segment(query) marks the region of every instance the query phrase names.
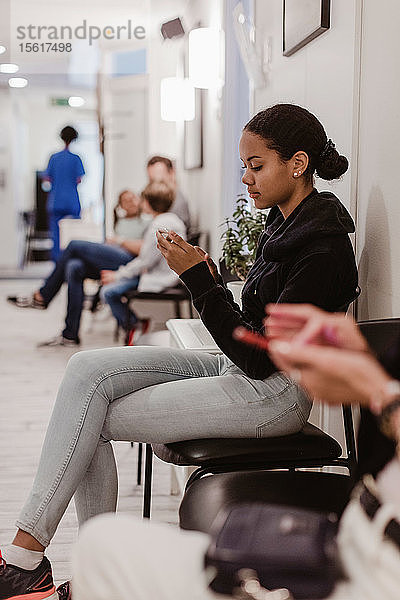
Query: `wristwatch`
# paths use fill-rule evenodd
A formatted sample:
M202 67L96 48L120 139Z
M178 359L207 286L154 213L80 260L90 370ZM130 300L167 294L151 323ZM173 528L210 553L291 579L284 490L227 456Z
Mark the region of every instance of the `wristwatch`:
M393 379L388 382L385 387L384 398L388 400L378 417L379 428L385 436L396 441L400 442L400 381Z

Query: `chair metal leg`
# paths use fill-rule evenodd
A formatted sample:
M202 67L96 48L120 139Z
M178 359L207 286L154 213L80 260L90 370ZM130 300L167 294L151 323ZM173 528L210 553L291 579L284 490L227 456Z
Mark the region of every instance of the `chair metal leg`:
M352 474L353 476L357 463L356 446L353 421L352 410L351 406L344 406L343 404L342 408L346 445L348 468L351 476Z
M178 319L182 318L181 317L180 301L178 300L176 300L174 304L175 304L175 317Z
M143 518L150 518L151 501L152 485L152 475L153 453L151 444L146 444L145 472L144 490L143 511Z
M137 473L137 485L141 485L142 481L142 464L143 448L143 444L139 442L138 447L138 454Z

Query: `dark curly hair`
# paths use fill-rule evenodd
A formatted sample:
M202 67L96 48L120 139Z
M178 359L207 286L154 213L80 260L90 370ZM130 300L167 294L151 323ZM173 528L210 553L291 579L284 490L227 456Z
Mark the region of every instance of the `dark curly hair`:
M61 130L60 135L61 139L67 144L69 145L72 141L78 138L78 132L71 126L66 126Z
M304 108L293 104L277 104L256 114L245 126L243 130L259 136L264 139L269 149L275 150L283 161L287 161L298 151L305 151L309 158L309 165L304 175L311 181L315 171L321 179L330 180L337 179L348 170L348 159L337 152L333 143L329 140L321 123L314 115Z

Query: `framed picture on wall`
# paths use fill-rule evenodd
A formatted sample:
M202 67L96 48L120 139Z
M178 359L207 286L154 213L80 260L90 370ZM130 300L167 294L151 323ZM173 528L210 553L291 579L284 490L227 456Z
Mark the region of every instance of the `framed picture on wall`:
M330 28L330 0L283 0L283 56L290 56Z
M192 121L184 121L184 169L189 170L203 168L203 97L201 89L195 89L195 119Z

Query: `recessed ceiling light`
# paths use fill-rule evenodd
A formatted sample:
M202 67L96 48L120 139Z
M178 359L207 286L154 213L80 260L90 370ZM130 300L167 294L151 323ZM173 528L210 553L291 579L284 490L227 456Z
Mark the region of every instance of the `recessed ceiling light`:
M19 66L15 64L9 63L4 63L0 64L0 73L5 73L12 74L18 72L19 68Z
M84 105L86 101L85 100L85 99L81 97L72 96L68 98L68 103L70 107L80 107Z
M13 88L23 88L27 86L28 84L28 80L24 78L20 77L16 77L18 78L10 78L8 82L9 86Z
M0 55L6 52L6 47L2 45L0 45Z

